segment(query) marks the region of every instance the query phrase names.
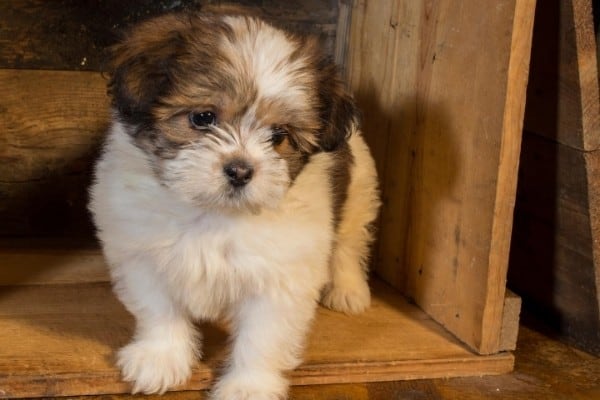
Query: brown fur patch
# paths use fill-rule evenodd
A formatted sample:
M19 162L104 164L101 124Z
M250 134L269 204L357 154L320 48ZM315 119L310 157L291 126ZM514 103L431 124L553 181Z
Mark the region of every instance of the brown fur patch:
M337 229L342 217L343 208L347 198L351 177L351 168L354 162L354 158L351 151L350 147L346 141L344 144L338 146L332 153L334 156L334 162L330 170L330 181L332 190L333 202L332 200L334 229Z
M292 181L297 177L309 160L310 154L299 149L298 146L293 143L293 139L288 136L279 144L274 146L275 150L287 163L289 176Z
M334 205L337 221L346 195L352 158L346 140L352 122L356 120L356 110L333 62L324 56L316 39L285 33L285 38L292 46L292 53L273 67L290 75L296 90L303 94L301 101L287 94L260 96L251 69L253 54L239 52L238 45L267 27L266 23L252 17L238 16L234 24L229 24L222 13L208 14L170 14L144 22L126 35L123 42L113 48L113 70L108 88L113 100L113 106L130 129L136 143L147 152L162 158L173 158L180 148L198 139L202 133L190 126L188 116L190 112L212 111L217 115L217 122L236 128L249 110L254 114L256 127L285 126L290 134L275 149L287 163L292 180L300 173L315 151L334 152L337 163L332 172L332 183L334 187Z

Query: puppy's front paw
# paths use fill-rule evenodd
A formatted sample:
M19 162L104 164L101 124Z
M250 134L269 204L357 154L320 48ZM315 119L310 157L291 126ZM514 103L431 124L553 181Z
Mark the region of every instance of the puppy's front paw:
M163 393L168 389L183 383L188 379L191 373L191 367L194 361L194 353L186 346L173 346L168 343L145 340L139 340L131 343L120 350L118 354L117 364L121 370L123 379L133 384L132 393L142 392L146 394L157 393Z
M285 379L277 374L266 373L262 373L254 371L240 371L235 373L229 373L223 376L216 384L211 393L211 400L282 400L286 398L287 387L287 383Z
M357 314L363 311L370 306L370 290L367 282L363 279L349 279L341 281L335 281L329 286L325 288L321 301L323 305L331 309L349 314Z

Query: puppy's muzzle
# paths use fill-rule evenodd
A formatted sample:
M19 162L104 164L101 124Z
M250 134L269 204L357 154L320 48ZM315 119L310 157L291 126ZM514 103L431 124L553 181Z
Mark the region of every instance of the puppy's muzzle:
M245 186L252 179L254 172L253 167L248 163L246 161L237 159L232 161L228 162L223 168L224 173L227 178L232 186L237 188Z

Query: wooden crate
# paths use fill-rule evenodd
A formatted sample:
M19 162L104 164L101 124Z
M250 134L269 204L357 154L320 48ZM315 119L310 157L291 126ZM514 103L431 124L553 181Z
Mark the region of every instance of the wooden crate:
M503 373L511 371L514 359L509 351L516 341L519 299L504 294L535 0L503 0L484 8L477 0L420 2L394 0L325 2L309 0L295 4L273 0L259 1L268 17L303 30L325 32L332 53L342 65L363 113L365 134L378 164L384 202L378 240L374 250L373 307L361 316L349 317L323 309L319 310L303 365L291 374L293 384L409 379ZM113 350L126 343L132 332L132 320L111 293L103 261L96 244L88 242L92 230L85 208L89 172L109 118L101 58L102 49L113 40L109 29L160 11L166 2L154 2L124 10L111 1L91 10L87 3L30 1L0 2L0 161L0 233L4 237L0 254L0 394L6 398L127 392L112 361ZM224 351L226 332L219 326L208 326L206 356L183 389L207 388ZM172 2L186 6L194 2Z
M523 144L509 277L509 284L522 295L526 305L535 311L554 327L562 338L600 356L600 110L597 53L591 0L552 1L537 10L533 38L531 73L525 117Z

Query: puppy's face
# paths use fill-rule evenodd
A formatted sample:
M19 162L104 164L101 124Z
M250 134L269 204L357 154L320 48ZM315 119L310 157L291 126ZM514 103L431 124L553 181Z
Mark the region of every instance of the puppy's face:
M187 202L207 208L257 211L264 207L275 208L314 153L321 151L336 151L344 141L355 116L354 106L338 77L336 69L322 54L316 41L282 32L256 18L211 14L207 15L168 15L146 22L132 31L121 44L114 47L113 69L109 89L118 118L123 122L136 145L146 152L159 181Z

